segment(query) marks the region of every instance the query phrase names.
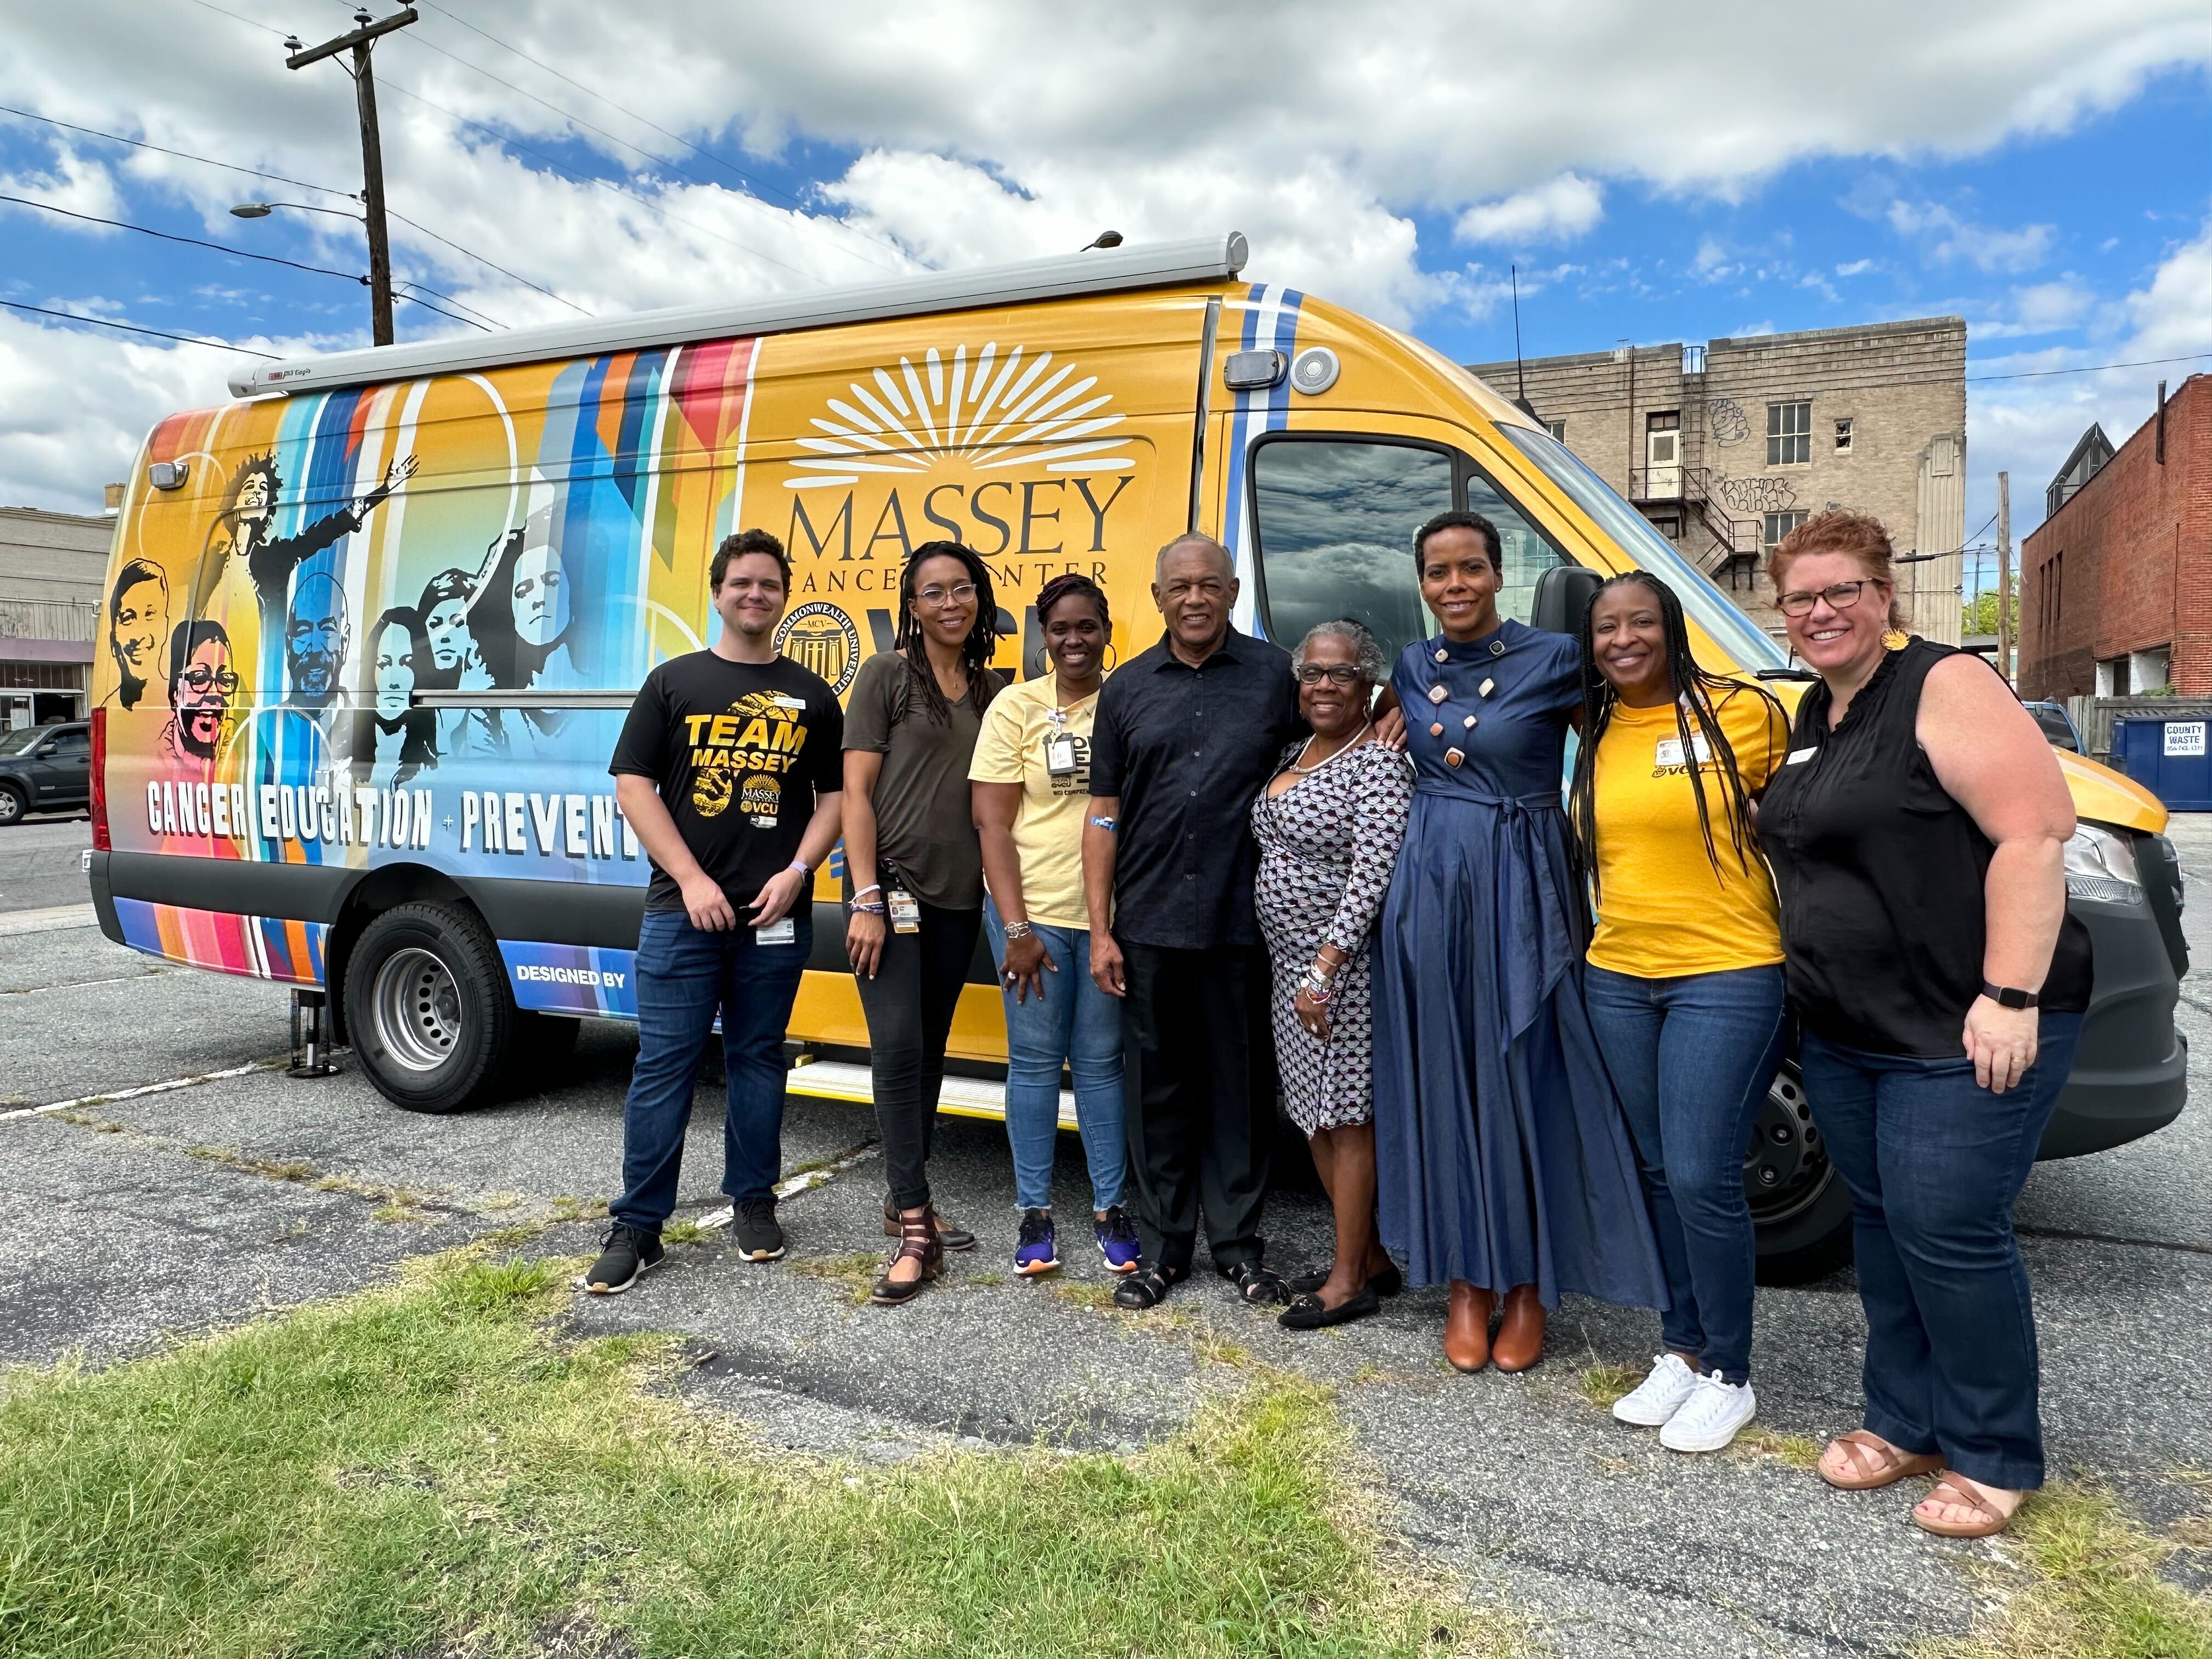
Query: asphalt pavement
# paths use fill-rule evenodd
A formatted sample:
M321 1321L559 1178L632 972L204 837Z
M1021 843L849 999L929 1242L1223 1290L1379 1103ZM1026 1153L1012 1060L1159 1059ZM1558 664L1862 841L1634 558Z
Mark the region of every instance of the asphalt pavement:
M2003 1548L1932 1540L1906 1519L1914 1492L1838 1495L1771 1449L1684 1459L1613 1423L1577 1387L1583 1366L1646 1364L1657 1342L1656 1317L1571 1299L1537 1370L1460 1377L1440 1363L1441 1293L1411 1291L1358 1326L1293 1339L1207 1275L1147 1316L1101 1310L1110 1281L1088 1242L1080 1148L1063 1136L1057 1183L1065 1271L1053 1282L1012 1278L1015 1217L1003 1131L993 1123L945 1119L932 1167L940 1206L983 1236L941 1288L896 1311L853 1304L854 1256L880 1250L881 1169L866 1109L793 1097L786 1121L786 1170L816 1183L782 1205L793 1258L766 1267L738 1261L714 1231L623 1297L574 1299L577 1329L674 1328L691 1338L688 1392L749 1422L769 1445L878 1460L947 1443L1052 1443L1127 1449L1182 1426L1200 1399L1271 1364L1334 1382L1395 1529L1421 1557L1455 1571L1472 1596L1518 1610L1563 1655L1899 1653L1917 1638L1966 1631L1978 1606L1972 1568ZM558 1083L459 1118L416 1116L389 1107L356 1072L312 1081L286 1077L284 988L179 969L110 945L89 924L76 859L86 826L47 821L0 832L0 1194L21 1220L0 1249L0 1362L101 1361L379 1279L404 1258L481 1237L580 1255L593 1248L619 1162L621 1098L635 1042L627 1027L591 1022ZM2134 1147L2037 1168L2019 1210L2043 1333L2045 1413L2054 1470L2094 1474L2157 1527L2203 1504L2181 1474L2212 1464L2212 1135L2203 1104ZM1862 1319L1848 1272L1809 1286L1760 1291L1754 1370L1765 1431L1816 1440L1856 1424ZM718 1084L707 1080L690 1136L679 1215L696 1220L720 1208ZM1270 1203L1271 1256L1287 1267L1320 1261L1329 1234L1318 1196L1292 1189ZM2212 820L2185 817L2173 829L2197 901L2187 921L2194 951L2212 951ZM2189 981L2181 1012L2200 1103L2212 1054L2212 994Z

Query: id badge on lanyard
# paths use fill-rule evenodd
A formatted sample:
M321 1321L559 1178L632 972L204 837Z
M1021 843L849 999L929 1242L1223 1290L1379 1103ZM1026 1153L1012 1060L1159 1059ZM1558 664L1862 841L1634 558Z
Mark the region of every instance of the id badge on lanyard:
M1066 716L1064 711L1055 707L1047 714L1054 727L1053 734L1045 741L1045 754L1048 776L1054 779L1071 778L1079 770L1074 737L1065 729Z
M887 909L893 932L902 934L912 934L919 932L919 905L913 895L901 888L892 887L885 894Z

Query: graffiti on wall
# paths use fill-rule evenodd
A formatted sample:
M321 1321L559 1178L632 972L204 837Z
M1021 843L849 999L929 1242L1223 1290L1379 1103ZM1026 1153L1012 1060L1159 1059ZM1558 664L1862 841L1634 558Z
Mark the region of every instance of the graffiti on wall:
M1714 490L1733 512L1748 515L1787 510L1796 506L1796 495L1788 481L1784 478L1717 477L1714 482Z
M1741 442L1749 435L1750 428L1747 417L1735 400L1728 398L1715 398L1710 401L1708 407L1708 423L1711 440L1716 445L1729 446Z

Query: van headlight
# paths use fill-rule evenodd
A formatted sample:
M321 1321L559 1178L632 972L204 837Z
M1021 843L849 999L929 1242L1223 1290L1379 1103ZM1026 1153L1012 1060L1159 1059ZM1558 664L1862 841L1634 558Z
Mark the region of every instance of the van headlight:
M2142 904L2144 897L2132 848L2125 840L2112 832L2087 823L2080 823L2064 847L2064 869L2068 896L2132 905Z

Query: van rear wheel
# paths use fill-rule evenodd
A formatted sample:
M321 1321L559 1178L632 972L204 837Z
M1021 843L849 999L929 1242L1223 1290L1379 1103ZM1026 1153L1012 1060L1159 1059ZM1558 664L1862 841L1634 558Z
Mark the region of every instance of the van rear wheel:
M362 933L345 974L346 1016L355 1052L376 1089L395 1104L408 1110L439 1114L462 1110L489 1098L504 1079L521 1024L497 947L472 911L452 904L409 903L380 913Z

